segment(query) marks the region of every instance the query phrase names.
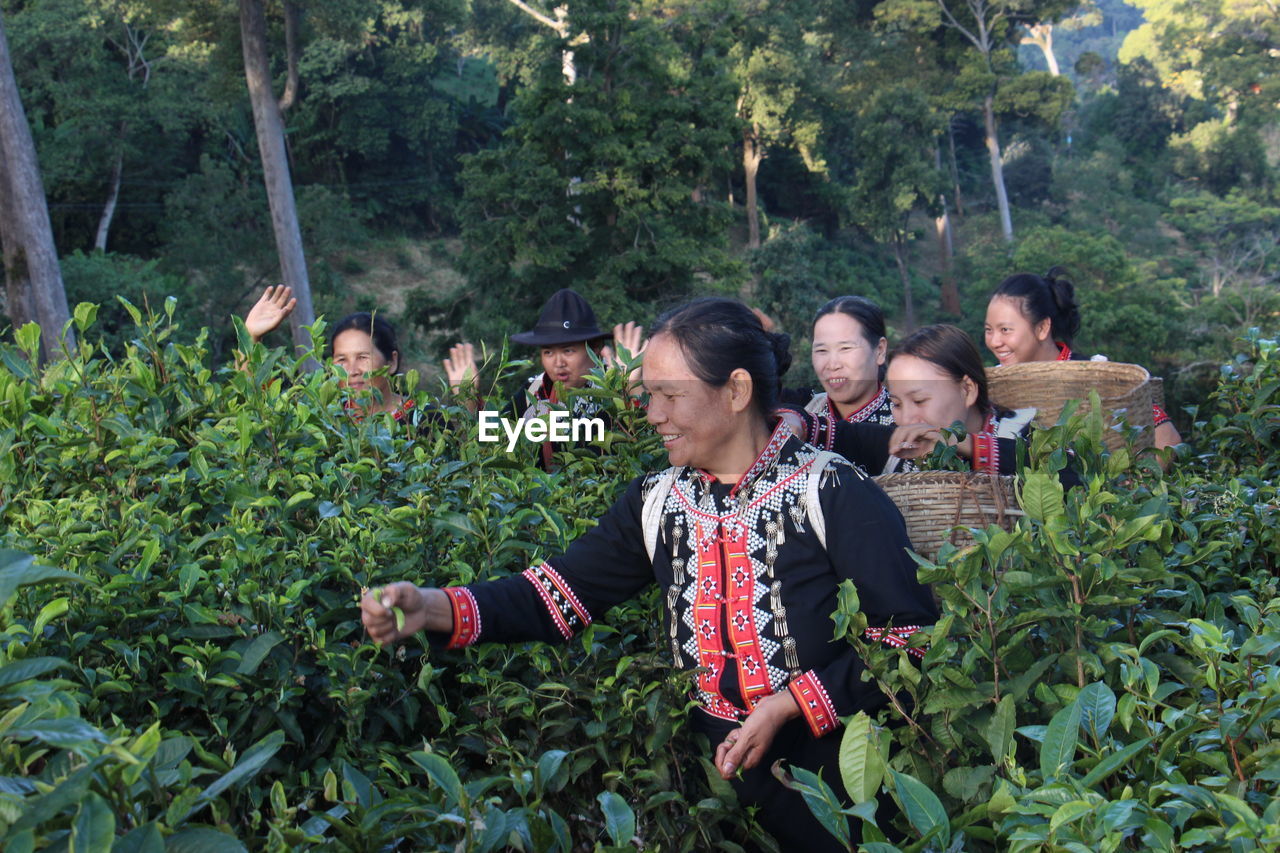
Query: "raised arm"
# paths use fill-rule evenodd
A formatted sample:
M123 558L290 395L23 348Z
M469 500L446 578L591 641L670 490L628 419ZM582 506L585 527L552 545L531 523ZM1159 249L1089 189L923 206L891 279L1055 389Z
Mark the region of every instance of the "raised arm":
M443 367L452 393L461 399L462 405L475 414L480 405L475 393L478 365L474 345L468 342L460 342L450 347L449 356L443 360Z
M282 284L267 287L259 299L245 316L244 323L253 343L257 343L264 337L279 326L294 311L297 301L292 295L292 288ZM238 369L247 370L246 353L236 353L236 364Z

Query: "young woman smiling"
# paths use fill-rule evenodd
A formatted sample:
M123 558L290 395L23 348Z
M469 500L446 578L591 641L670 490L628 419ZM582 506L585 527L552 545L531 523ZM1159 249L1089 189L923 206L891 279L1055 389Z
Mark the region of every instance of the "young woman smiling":
M1001 365L1043 361L1088 360L1073 350L1071 344L1080 326L1080 312L1075 300L1074 287L1061 268L1054 267L1044 277L1023 272L1006 278L989 300L985 323L985 343ZM1162 406L1153 403L1154 445L1158 449L1182 443L1180 433Z
M769 772L776 759L817 771L843 796L838 767L840 717L882 706L887 699L874 684L861 680L862 662L850 644L830 642L839 584L853 581L874 639L899 647L938 614L929 591L916 581L903 522L892 501L853 465L805 444L772 418L781 374L790 362L785 336L770 335L745 305L726 299L701 299L666 313L657 323L641 369L649 399L648 420L662 437L672 468L634 480L617 503L564 553L513 577L440 590L395 582L363 598L362 619L373 641L388 644L425 629L431 642L455 648L477 642L565 641L611 607L656 582L665 592L665 622L674 664L693 676L691 724L711 742L715 766L785 849L842 850L793 791L786 790ZM825 518L825 541L819 536L812 512ZM398 630L392 608L400 608L404 623Z

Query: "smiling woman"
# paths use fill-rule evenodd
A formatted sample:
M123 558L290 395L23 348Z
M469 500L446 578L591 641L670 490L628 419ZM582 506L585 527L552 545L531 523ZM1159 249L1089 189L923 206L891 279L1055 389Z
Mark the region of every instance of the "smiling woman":
M859 296L839 296L824 305L816 312L812 333L812 364L823 390L817 393L790 391L784 393L784 402L797 404L813 415L825 415L852 423L895 424L883 383L887 344L884 312L872 301Z
M663 437L672 468L633 480L619 501L565 552L512 577L437 590L398 582L371 593L361 603L363 621L374 642L391 643L424 629L432 643L456 648L479 642L566 641L614 606L656 583L664 592L666 634L675 666L691 676L693 726L714 746L713 764L785 849L844 850L807 809L800 795L784 787L770 772L775 761L820 772L845 801L838 765L841 717L888 702L874 682L862 680L863 663L850 644L831 642L840 586L848 580L857 591L869 638L902 649L920 626L933 623L937 612L929 590L917 582L902 517L884 493L852 464L804 443L771 418L782 373L790 362L786 336L768 334L745 305L726 299L702 299L660 317L641 369L650 396L648 420Z
M1107 360L1102 355L1089 359L1073 350L1072 344L1081 324L1074 286L1062 268L1054 267L1043 276L1027 273L1018 273L1003 280L989 301L985 322L985 343L1002 366L1022 363L1082 360ZM1161 405L1152 406L1155 448L1166 448L1182 443L1182 438L1171 418Z

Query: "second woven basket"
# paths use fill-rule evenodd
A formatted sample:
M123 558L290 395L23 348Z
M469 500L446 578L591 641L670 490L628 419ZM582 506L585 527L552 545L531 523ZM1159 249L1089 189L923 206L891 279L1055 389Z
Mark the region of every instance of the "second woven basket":
M1010 409L1036 408L1036 426L1047 427L1055 425L1067 401L1080 400L1079 413L1088 412L1090 391L1097 390L1104 412L1104 444L1113 451L1125 445L1126 437L1123 432L1112 428L1121 418L1130 425L1143 428L1136 440L1137 448L1149 447L1153 444L1152 385L1148 371L1139 365L1104 361L1071 361L1067 362L1033 362L989 368L987 372L990 398L995 405Z
M903 515L913 550L930 560L934 560L945 542L962 546L974 541L968 528L983 528L995 523L1007 530L1012 528L1017 518L1023 515L1016 502L1013 477L946 471L926 471L883 475L873 478L895 503Z

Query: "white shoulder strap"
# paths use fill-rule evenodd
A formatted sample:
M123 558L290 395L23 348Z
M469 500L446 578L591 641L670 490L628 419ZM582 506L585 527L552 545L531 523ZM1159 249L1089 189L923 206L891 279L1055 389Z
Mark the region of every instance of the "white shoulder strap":
M808 403L804 406L804 410L811 414L817 415L826 414L828 410L828 396L826 392L821 392L814 395Z
M1032 422L1037 413L1037 409L1033 407L1014 410L1009 417L1001 419L997 424L996 434L998 438L1018 438L1025 427Z
M642 526L645 545L650 561L653 561L662 522L664 504L681 469L677 467L671 467L662 472L654 486L644 498L642 509Z
M819 451L816 455L810 468L806 491L806 510L809 523L824 550L827 542L826 537L825 516L820 503L819 496L822 475L834 459L839 458L837 453L829 451Z

